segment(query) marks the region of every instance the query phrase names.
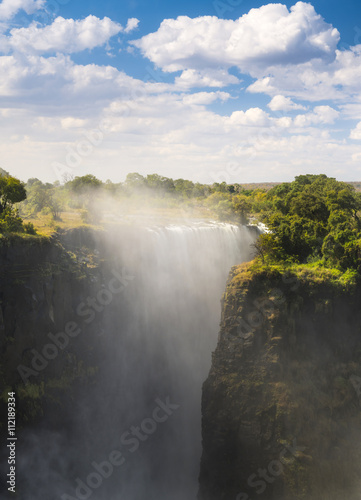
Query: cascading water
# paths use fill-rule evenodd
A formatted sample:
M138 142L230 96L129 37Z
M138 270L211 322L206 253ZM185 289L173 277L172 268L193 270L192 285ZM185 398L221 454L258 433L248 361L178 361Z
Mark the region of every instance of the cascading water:
M110 306L104 309L102 329L99 371L96 385L82 395L74 409L74 425L76 438L70 439L60 430L56 434L32 436L29 440L37 445L36 460L24 460L19 465L27 468L18 472L28 476L28 500L44 498L111 500L195 500L197 493L197 480L201 450L201 387L211 364L211 353L216 345L220 316L220 301L231 266L249 259L252 253L251 244L254 240L254 233L245 227L216 223L193 222L189 224L132 228L125 233L113 234L107 250L113 255L118 271L124 266L130 279L122 294L117 295ZM101 484L97 484L93 463L105 463L113 452L122 453L122 464L104 470ZM39 454L46 463L46 477L39 477ZM44 442L51 439L57 450L49 451ZM81 487L92 474L91 487Z

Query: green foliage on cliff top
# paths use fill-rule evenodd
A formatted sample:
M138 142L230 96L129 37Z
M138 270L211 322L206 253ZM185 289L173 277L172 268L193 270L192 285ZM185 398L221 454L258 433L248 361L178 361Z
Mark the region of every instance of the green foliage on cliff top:
M270 230L270 233L262 235L256 247L263 261L280 262L285 262L297 264L313 262L342 270L351 269L361 272L361 222L359 216L361 205L361 196L352 186L323 175L302 175L295 178L295 181L276 186L267 193L267 199L271 206L263 215L264 221Z
M264 262L258 258L249 263L242 264L233 268L231 278L235 292L239 295L243 289L245 294L248 289L248 284L251 283L253 288L259 287L260 293L264 294L269 284L269 292L274 291L276 286L282 290L291 291L299 290L300 287L307 287L311 292L313 287L314 289L327 288L330 293L335 294L341 294L346 291L351 293L356 290L361 281L358 273L355 269L342 270L335 268L328 268L322 265L313 264L291 264Z
M4 247L12 245L24 244L29 245L41 245L49 243L51 240L50 236L45 235L41 234L31 234L24 232L6 232L3 234L0 233L0 247Z

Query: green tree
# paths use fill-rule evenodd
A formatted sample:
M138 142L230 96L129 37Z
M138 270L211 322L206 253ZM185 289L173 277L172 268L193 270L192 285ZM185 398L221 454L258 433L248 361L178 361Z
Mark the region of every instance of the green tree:
M194 190L194 183L191 181L183 179L176 179L174 182L175 192L180 194L185 198L191 198Z
M27 195L24 183L8 174L4 170L5 174L0 174L0 233L25 232L32 234L35 234L35 228L30 224L23 224L23 220L18 216L18 210L14 208L14 204L19 203L25 200Z
M84 222L91 223L98 223L101 218L101 211L100 204L96 203L103 191L104 184L93 175L89 174L81 177L77 176L66 184L66 186L73 195L72 203L74 207L83 209L82 218Z
M13 204L18 203L26 199L26 193L25 184L19 180L11 176L0 176L0 218L7 208L12 208Z
M158 194L172 193L175 189L175 187L173 179L162 176L158 174L151 174L146 176L146 184L150 189L155 191Z
M37 179L29 179L27 183L27 199L22 208L22 212L28 216L36 215L41 212L46 213L51 213L54 219L58 220L60 217L60 213L62 208L62 204L60 200L60 187L49 183L43 183Z
M131 190L132 191L140 189L144 189L146 182L145 178L141 174L134 172L136 173L131 173L127 174L125 182L125 187Z
M99 189L103 183L93 175L89 174L84 176L79 177L79 176L75 177L73 180L68 182L67 185L72 191L81 194L87 193L95 189Z
M248 224L248 217L252 207L252 203L248 196L241 194L233 196L232 203L232 207L235 214L241 224Z
M296 177L294 182L281 184L270 190L267 195L267 199L271 206L271 210L264 215L264 219L271 232L269 239L269 248L282 248L287 258L299 262L303 262L315 259L322 259L325 263L345 269L349 267L357 267L357 255L359 254L360 226L358 215L361 206L360 199L352 186L323 175L304 175ZM270 252L276 259L274 251Z

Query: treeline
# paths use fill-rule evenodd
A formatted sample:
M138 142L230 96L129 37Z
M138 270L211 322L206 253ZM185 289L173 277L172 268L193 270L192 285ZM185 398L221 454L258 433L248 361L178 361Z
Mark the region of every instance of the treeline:
M211 185L198 183L183 179L173 179L156 174L143 176L138 173L129 173L123 183L103 182L92 175L79 176L64 183L45 183L33 177L24 184L0 168L0 233L21 232L35 234L33 223L23 221L46 215L53 222L60 221L69 213L77 213L84 223L97 224L113 210L118 214L124 214L126 209L146 213L155 209L164 209L164 213L180 206L187 215L202 216L246 225L251 217L266 224L269 232L261 236L256 247L262 262L303 263L315 263L344 270L351 269L361 272L361 193L356 191L354 186L323 175L300 175L292 182L279 184L270 189L246 189L240 184L215 183Z
M27 197L19 206L20 214L24 217L35 217L39 214L50 214L54 220L61 220L62 213L73 210L80 211L83 222L92 223L99 223L105 210L120 206L129 206L134 209L151 208L169 208L182 207L191 211L205 213L220 220L244 224L248 222L249 215L254 211L258 211L266 192L264 189L246 190L239 184L215 183L211 185L196 183L183 179L174 179L155 174L144 176L137 173L129 173L123 183L114 183L109 180L103 182L92 175L78 176L62 185L58 182L52 183L44 183L34 178L29 179L25 185Z

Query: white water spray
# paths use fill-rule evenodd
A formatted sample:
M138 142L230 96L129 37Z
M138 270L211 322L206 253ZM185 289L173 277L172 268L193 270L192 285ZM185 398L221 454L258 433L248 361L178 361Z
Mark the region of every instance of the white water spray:
M77 429L77 439L71 442L60 431L57 436L57 452L63 458L61 478L51 484L36 476L40 472L31 468L31 459L26 462L30 492L36 491L36 483L42 482L42 492L49 498L81 498L75 494L75 478L81 478L85 485L90 474L94 473L92 464L107 461L114 450L121 452L125 462L113 470L98 486L77 490L83 494L82 500L196 500L201 450L201 388L211 364L211 353L216 345L221 310L220 302L231 266L250 259L252 252L251 245L255 237L255 232L229 224L194 222L190 224L131 228L125 233L113 234L107 248L116 260L134 279L105 311L99 376L97 385L82 397L78 405L78 417L74 417L74 425ZM176 409L161 422L154 422L154 410L160 400L164 405L167 399ZM38 447L44 450L43 458L49 471L49 450L39 434ZM59 461L54 461L53 468L59 467ZM32 493L27 499L38 498Z

